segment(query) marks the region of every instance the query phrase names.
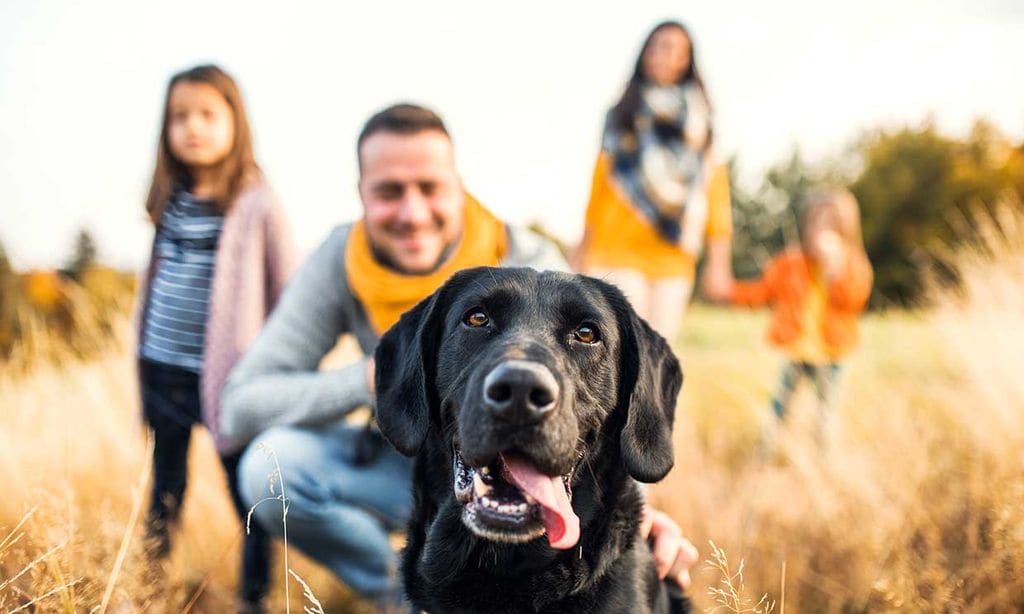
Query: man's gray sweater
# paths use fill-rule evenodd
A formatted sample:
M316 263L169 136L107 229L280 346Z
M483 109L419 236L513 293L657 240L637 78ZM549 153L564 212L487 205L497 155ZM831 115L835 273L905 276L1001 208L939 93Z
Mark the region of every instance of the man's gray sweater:
M364 310L348 285L344 257L351 224L344 224L335 228L292 278L261 333L231 373L225 390L220 418L221 433L241 448L269 427L285 425L317 426L336 421L359 406L372 406L373 396L367 385L366 358L342 369L319 371L320 363L342 334L353 333L365 355L371 355L379 339L370 325ZM568 270L568 266L553 244L534 233L520 228L508 227L509 250L501 265L529 267L537 269Z

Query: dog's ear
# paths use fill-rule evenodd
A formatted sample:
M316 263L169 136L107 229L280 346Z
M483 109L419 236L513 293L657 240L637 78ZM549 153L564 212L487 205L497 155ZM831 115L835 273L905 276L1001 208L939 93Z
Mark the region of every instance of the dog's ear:
M631 476L642 482L653 483L665 477L674 464L672 429L678 396L683 378L679 363L665 339L636 314L620 291L614 289L609 298L618 322L621 342L619 392L619 410L625 409L626 415L620 439L622 457Z
M383 335L375 351L376 420L383 436L401 453L411 457L417 454L427 435L431 417L438 404L434 384L437 350L443 322L442 296L446 293L447 284L401 316L400 320Z

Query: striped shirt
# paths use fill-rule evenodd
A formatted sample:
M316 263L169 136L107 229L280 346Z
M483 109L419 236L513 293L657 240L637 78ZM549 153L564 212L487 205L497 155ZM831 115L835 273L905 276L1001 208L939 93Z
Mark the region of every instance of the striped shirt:
M142 331L141 357L155 362L177 366L198 373L202 362L211 284L218 242L224 217L208 203L197 199L186 191L178 190L172 196L162 215L156 234L154 253L155 265Z

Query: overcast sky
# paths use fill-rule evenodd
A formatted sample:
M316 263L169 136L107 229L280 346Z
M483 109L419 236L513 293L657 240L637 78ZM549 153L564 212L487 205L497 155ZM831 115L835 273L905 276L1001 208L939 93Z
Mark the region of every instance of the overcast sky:
M84 226L96 235L104 261L135 268L146 258L151 232L141 210L153 163L166 80L173 72L203 61L221 64L239 80L249 108L259 160L287 206L301 247L312 249L335 224L358 217L354 140L364 120L377 109L403 99L433 106L448 120L465 185L496 213L514 223L538 219L567 240L579 236L604 111L619 94L649 28L665 18L679 19L692 27L699 62L716 109L716 131L723 154L737 156L746 182L798 144L810 159L835 153L866 127L917 124L931 114L946 133L963 135L976 117L988 118L1013 138L1024 141L1024 2L1016 0L833 0L592 2L527 0L510 4L479 2L177 2L0 0L0 237L17 267L54 266L66 260L75 231Z

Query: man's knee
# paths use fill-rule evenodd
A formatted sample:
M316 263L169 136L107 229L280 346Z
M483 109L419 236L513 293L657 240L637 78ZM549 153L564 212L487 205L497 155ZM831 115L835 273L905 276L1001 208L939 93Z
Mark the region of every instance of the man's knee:
M272 517L270 513L270 508L275 508L279 518L281 506L272 500L267 499L281 493L277 487L272 494L270 490L271 480L274 474L273 462L268 458L263 449L253 445L249 445L241 457L238 467L238 487L240 498L248 514L252 516L254 520L269 530L273 529L273 523L268 522Z
M258 437L248 446L239 463L239 489L242 499L249 508L255 507L253 515L266 529L279 533L282 515L283 496L287 498L289 517L299 521L303 517L314 516L320 512L329 496L314 472L324 470L319 459L314 458L312 434L301 429L285 428L270 429Z

